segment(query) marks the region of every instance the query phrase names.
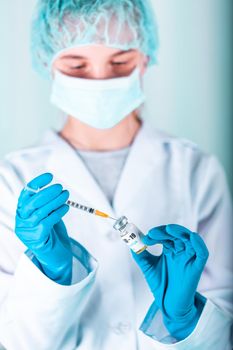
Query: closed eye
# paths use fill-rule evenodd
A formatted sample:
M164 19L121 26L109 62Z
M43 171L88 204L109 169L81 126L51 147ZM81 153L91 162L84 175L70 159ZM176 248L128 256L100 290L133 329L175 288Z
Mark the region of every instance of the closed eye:
M116 65L123 65L129 63L127 62L114 62L111 64Z
M81 66L75 66L70 68L73 69L78 69L76 70L80 69L85 68L85 65L79 65Z

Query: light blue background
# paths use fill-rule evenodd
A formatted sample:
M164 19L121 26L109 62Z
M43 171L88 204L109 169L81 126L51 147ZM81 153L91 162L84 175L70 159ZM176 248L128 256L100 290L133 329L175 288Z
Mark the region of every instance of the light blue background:
M154 125L176 135L190 139L200 145L203 150L217 155L226 170L230 184L232 189L232 111L231 100L232 86L230 86L230 69L232 61L231 32L231 18L232 0L197 0L193 1L181 0L154 0L160 31L160 44L159 65L151 70L146 76L145 87L147 95L147 106L148 114ZM45 128L52 125L59 125L59 112L49 103L50 89L49 84L38 77L31 69L29 52L29 38L30 18L35 1L30 0L15 0L13 1L2 1L0 15L1 56L0 73L0 94L1 98L0 111L0 158L9 152L36 142Z

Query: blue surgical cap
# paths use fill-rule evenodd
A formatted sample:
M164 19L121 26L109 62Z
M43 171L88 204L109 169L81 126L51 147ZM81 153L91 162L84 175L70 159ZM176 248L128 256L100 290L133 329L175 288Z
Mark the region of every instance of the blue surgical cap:
M32 64L34 68L39 74L48 79L51 79L51 70L53 61L61 52L74 47L95 44L100 44L124 50L134 49L138 49L150 58L148 65L157 64L158 37L158 33L155 15L151 4L149 0L38 0L38 2L32 19L31 34L31 50Z

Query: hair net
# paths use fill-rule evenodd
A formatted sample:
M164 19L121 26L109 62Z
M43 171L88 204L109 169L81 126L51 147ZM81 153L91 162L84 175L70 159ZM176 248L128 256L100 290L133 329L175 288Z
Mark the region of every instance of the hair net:
M64 50L74 47L93 44L103 44L108 46L125 50L134 48L138 49L149 57L149 65L155 64L157 61L158 37L156 21L154 12L149 0L38 0L34 16L32 20L31 37L31 47L32 63L35 70L46 78L51 78L51 66L55 57Z

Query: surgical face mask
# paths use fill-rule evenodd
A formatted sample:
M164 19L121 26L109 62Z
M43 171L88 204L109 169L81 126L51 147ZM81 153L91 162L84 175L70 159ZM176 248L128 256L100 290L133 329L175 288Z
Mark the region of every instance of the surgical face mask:
M146 99L141 87L139 70L137 67L129 76L117 78L113 78L104 80L86 79L67 76L56 69L52 87L51 102L66 113L91 126L96 128L103 129L111 128L116 125L134 110L140 106Z

